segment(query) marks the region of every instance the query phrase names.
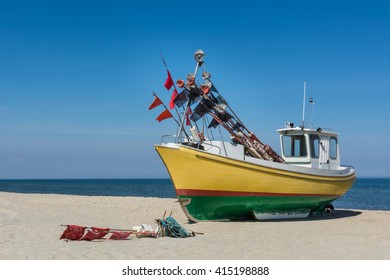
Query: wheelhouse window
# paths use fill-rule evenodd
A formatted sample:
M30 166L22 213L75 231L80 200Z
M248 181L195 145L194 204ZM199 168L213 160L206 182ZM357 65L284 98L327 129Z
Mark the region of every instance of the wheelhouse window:
M319 136L317 135L310 135L310 141L311 157L314 158L319 158Z
M289 157L306 157L307 155L306 143L304 135L284 135L282 138L284 156Z
M337 159L337 138L333 137L331 137L330 140L330 149L329 154L331 159Z

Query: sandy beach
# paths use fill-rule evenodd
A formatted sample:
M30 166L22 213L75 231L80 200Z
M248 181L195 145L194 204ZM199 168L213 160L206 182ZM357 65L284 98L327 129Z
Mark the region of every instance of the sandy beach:
M390 260L390 211L335 210L333 215L322 215L302 220L257 222L259 221L189 223L182 211L176 199L128 197L105 197L39 194L23 194L0 192L0 225L1 231L0 260L86 260L173 259L196 260L203 259L218 260L253 259L284 260L288 259L299 260ZM167 237L161 238L131 238L127 240L64 241L59 239L64 229L60 224L74 224L78 225L127 229L143 224L147 224L156 227L155 219L162 217L166 210L185 228L202 234L191 238L179 239Z

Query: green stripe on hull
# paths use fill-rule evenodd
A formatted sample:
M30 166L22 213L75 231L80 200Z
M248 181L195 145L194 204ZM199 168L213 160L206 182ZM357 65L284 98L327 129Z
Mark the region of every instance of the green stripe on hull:
M232 220L253 218L252 214L253 210L269 212L277 212L292 211L300 209L309 209L312 211L321 211L325 209L326 205L337 198L337 196L266 196L262 197L256 196L179 196L179 199L182 203L182 207L185 208L191 217L197 220L219 220L228 219Z

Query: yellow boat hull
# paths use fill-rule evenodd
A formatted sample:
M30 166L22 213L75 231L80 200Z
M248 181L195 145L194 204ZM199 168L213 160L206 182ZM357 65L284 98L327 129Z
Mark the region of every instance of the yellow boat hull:
M182 208L189 219L193 221L210 220L239 219L252 217L253 213L287 213L293 211L312 212L323 211L328 204L344 194L352 185L355 179L355 174L353 170L347 174L321 175L303 171L309 168L302 168L302 172L291 171L285 168L287 164L276 164L272 167L220 156L182 145L171 147L163 145L156 145L155 148L163 161L169 173Z

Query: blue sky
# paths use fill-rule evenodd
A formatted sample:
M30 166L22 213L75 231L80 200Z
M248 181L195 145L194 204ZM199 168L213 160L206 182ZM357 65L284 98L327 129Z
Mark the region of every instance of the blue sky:
M174 133L174 121L168 120L158 123L155 119L162 109L146 110L153 100L153 90L167 103L171 94L162 86L167 76L159 55L162 51L174 79L185 78L195 67L193 53L198 49L205 50L207 70L212 74L214 83L246 125L263 141L279 151L278 129L287 121L300 123L302 112L303 81L307 80L307 95L315 99L314 125L333 129L341 133L340 139L342 163L355 166L359 177L390 177L389 121L390 117L390 6L386 1L272 1L207 2L158 1L1 1L0 24L0 178L161 178L169 177L152 144L160 143L162 134Z

